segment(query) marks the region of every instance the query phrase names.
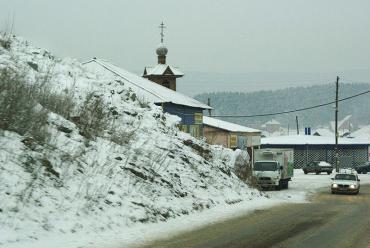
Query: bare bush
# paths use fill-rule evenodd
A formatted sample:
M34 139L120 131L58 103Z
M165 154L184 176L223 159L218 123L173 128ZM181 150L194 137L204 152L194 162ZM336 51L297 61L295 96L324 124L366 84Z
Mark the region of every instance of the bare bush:
M112 130L111 132L110 141L119 145L124 145L128 144L130 140L131 140L134 135L136 130L130 131L121 131L123 130L115 131L117 130Z
M80 133L84 136L89 139L102 135L109 125L111 121L110 114L109 110L105 107L104 100L99 96L94 94L94 91L87 94L84 102L81 107L78 114L78 118L75 118L75 122L80 129Z
M143 97L137 97L137 101L138 101L140 107L143 108L149 108L150 106L148 101Z
M128 123L127 122L125 130L124 128L123 130L121 125L119 128L115 125L112 125L112 126L109 132L110 135L109 138L110 141L119 145L125 145L129 143L132 139L134 139L136 133L139 129L141 125L141 121L139 124L135 124L135 121L132 121Z
M14 24L14 16L11 20L9 17L4 26L0 32L0 46L5 48L9 50L11 45L11 39L13 34Z
M37 76L37 83L40 87L40 92L38 100L42 106L53 112L58 114L62 116L67 119L70 119L75 109L76 105L74 98L73 85L70 89L66 88L62 92L58 92L54 91L51 87L50 81L52 80L53 75L53 71L55 64L51 64L45 73L42 73Z
M235 168L235 173L238 177L239 178L253 188L259 189L259 186L256 179L253 175L253 170L250 164L245 164L245 166Z
M250 186L258 189L259 187L257 183L256 179L253 175L253 171L252 166L249 160L249 156L243 156L243 153L246 154L246 151L241 152L236 158L234 166L234 171L235 175Z
M0 69L0 129L2 129L16 132L22 135L29 136L38 141L44 141L47 134L45 129L43 128L47 123L48 112L39 104L37 100L40 94L40 89L38 84L28 84L25 77L22 73L12 71L6 68L3 69Z
M41 105L51 111L62 116L67 119L70 119L73 114L74 111L76 106L74 99L73 91L71 90L65 89L63 93L59 93L53 92L46 87L44 89L44 94L41 95L39 100Z

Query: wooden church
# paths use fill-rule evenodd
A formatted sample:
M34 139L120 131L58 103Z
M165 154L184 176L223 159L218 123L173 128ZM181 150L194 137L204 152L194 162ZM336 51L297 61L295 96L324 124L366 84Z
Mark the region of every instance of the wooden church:
M164 35L163 30L165 27L162 21L160 26L161 30L161 42L157 49L156 48L156 53L158 57L158 64L153 67L145 67L143 74L143 77L148 79L160 85L170 89L176 91L176 79L185 76L180 70L173 66L166 64L166 56L168 52L167 48L163 42Z

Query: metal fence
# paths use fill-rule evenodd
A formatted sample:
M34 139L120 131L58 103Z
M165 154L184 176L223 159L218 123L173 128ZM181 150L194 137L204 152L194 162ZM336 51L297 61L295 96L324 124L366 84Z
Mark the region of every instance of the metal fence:
M335 158L334 145L296 145L262 145L261 148L289 148L294 149L294 167L297 169L304 167L308 163L312 161L326 161L334 165L335 163ZM342 145L338 147L339 159L339 168L353 168L363 164L368 160L368 145Z

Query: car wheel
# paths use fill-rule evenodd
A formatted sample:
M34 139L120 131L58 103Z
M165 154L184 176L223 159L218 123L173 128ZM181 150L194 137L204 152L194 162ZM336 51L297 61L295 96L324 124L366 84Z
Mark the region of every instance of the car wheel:
M361 173L366 174L367 174L367 171L364 171Z
M304 174L307 174L308 173L305 169L304 172Z
M320 172L318 171L316 171L316 175L320 174Z
M328 175L332 174L330 173L332 172L327 172Z
M331 191L331 194L335 194L335 192L333 191Z

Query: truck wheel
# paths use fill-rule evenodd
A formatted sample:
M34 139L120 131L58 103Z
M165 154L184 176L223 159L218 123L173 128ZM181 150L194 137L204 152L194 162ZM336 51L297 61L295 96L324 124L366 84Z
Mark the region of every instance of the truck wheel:
M318 171L316 171L316 175L320 174L320 172Z
M289 185L289 181L286 181L285 187L283 188L288 189Z
M279 184L275 186L276 191L277 190L281 190L282 186L281 180L280 182L279 180Z

